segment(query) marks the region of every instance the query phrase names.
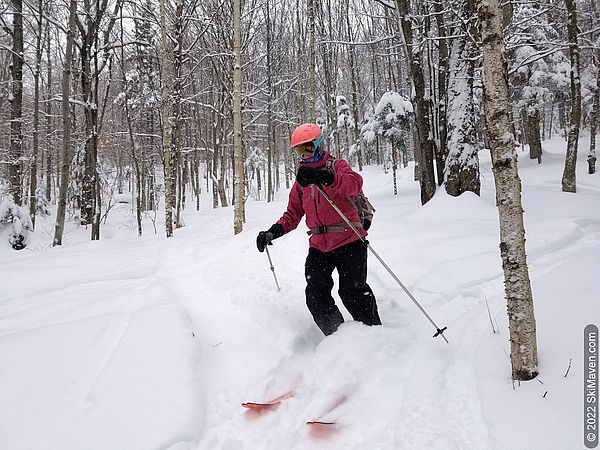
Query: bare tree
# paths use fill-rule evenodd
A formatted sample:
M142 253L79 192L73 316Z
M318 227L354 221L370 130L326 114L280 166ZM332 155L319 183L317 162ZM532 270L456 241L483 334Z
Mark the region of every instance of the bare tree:
M580 52L578 42L577 5L575 0L565 0L568 16L567 25L569 44L569 51L571 66L571 111L565 165L562 178L562 191L567 192L576 192L576 167L581 114L581 92L580 69Z
M165 219L166 237L173 237L173 213L175 196L173 190L175 185L172 181L174 176L172 146L171 142L172 138L171 133L169 129L171 121L171 100L170 96L171 84L171 78L170 69L171 65L170 56L172 51L167 28L167 12L165 2L168 0L159 0L161 41L161 81L162 85L161 89L162 103L161 109L162 113L162 122L163 160L165 199Z
M432 198L436 190L436 185L434 171L434 143L431 136L429 112L426 95L422 56L419 46L414 46L413 29L411 18L411 6L409 0L396 0L397 9L404 39L406 53L412 81L415 93L414 102L416 106L415 110L418 141L418 148L419 180L421 188L421 203L425 204Z
M9 99L11 106L10 115L10 190L14 203L19 206L22 204L22 177L21 168L23 152L23 120L22 116L23 94L23 67L24 61L23 44L23 9L22 0L12 0L13 20L13 24L11 32L12 36L12 40L11 83L11 93Z
M242 79L241 56L241 0L233 0L233 29L234 33L233 44L234 63L233 72L233 109L234 131L234 168L235 172L234 185L235 208L234 211L234 233L238 234L243 231L243 224L245 220L245 187L244 164L244 155L242 143Z
M596 137L600 112L600 47L593 50L593 59L597 68L595 92L594 91L592 109L590 115L590 141L589 150L587 158L588 164L588 174L595 174L596 156ZM593 0L590 4L592 11L592 17L597 23L600 18L596 4Z
M598 67L598 71L596 81L596 89L593 98L593 103L590 121L590 145L587 159L588 163L588 174L595 174L596 152L596 138L598 118L600 107L600 49L596 53L596 63Z
M63 131L62 151L58 205L53 246L62 245L62 241L67 203L67 194L69 179L69 168L71 161L71 126L70 107L69 103L71 91L71 75L73 60L73 54L76 26L77 0L70 0L69 7L69 15L66 42L66 46L62 78L62 95L61 108Z
M316 100L317 96L316 91L316 46L315 37L316 33L315 14L315 0L307 0L307 18L309 31L308 52L308 98L309 120L314 121L316 120Z
M486 127L490 145L500 225L500 246L510 329L512 376L514 380L530 380L538 375L537 356L536 327L532 294L525 250L525 234L521 196L521 184L518 172L514 137L509 112L510 108L507 67L504 45L504 35L502 25L502 14L497 0L478 0L477 6L480 21L483 47L484 93Z
M35 227L37 190L38 166L39 142L40 82L41 70L41 64L43 49L42 43L44 39L42 35L43 19L43 1L39 0L37 4L36 19L36 55L34 71L34 100L33 123L33 135L30 177L29 198L30 214L33 226Z

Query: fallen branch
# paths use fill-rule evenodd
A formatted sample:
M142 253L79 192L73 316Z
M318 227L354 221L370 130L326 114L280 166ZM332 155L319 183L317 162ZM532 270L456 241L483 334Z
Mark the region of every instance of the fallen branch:
M487 307L488 315L492 329L492 330L494 334L496 333L496 329L495 329L491 314L488 301L486 295L485 299L486 307Z
M571 368L572 364L572 358L570 358L568 367L565 374L564 375L565 379L566 378Z

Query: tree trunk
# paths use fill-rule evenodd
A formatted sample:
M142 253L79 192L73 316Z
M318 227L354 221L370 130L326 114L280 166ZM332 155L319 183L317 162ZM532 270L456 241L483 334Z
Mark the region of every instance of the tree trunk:
M219 156L220 176L218 180L218 185L217 185L219 197L222 207L227 207L229 204L226 192L225 186L225 182L227 162L225 154L222 147L219 152Z
M71 86L70 86L73 55L74 40L76 15L77 11L77 0L70 0L69 9L69 17L66 41L66 47L62 79L62 95L61 110L63 126L63 136L62 155L60 177L59 196L53 246L62 245L67 199L67 194L69 178L69 170L71 159L70 142L71 138L70 97Z
M92 48L91 43L82 45L81 50L81 81L84 109L85 149L84 166L84 175L82 180L80 214L80 221L81 225L92 224L95 210L95 202L96 196L95 189L96 183L95 176L96 162L95 157L96 125L95 115L93 111L93 107L95 100L92 95L91 64L90 60Z
M53 148L51 134L53 129L52 122L52 108L50 100L52 97L52 70L51 47L51 35L49 31L49 25L47 25L46 32L47 39L46 46L47 76L46 97L45 95L46 105L45 109L46 113L46 120L45 153L46 157L45 172L46 177L45 196L47 201L51 202L51 191L52 185L51 181L52 177L52 155L51 148Z
M182 92L182 73L184 61L183 49L184 11L184 0L175 0L175 8L173 34L173 38L175 41L175 48L172 49L173 57L173 69L172 90L170 93L171 104L169 122L171 165L170 178L166 180L170 183L171 203L175 209L175 227L180 229L183 225L181 206L181 140L182 108L181 104ZM178 183L178 178L180 189L177 189Z
M393 181L393 185L394 195L397 195L398 191L397 186L397 156L399 144L399 142L396 138L391 141L392 153L392 163Z
M541 163L542 157L542 148L540 132L540 112L538 108L532 105L531 109L527 107L524 114L525 118L525 133L529 147L529 155L530 159L537 159L539 164Z
M271 27L270 0L266 0L265 5L267 33L265 38L266 40L266 53L267 75L267 87L268 91L267 104L267 187L267 194L266 201L271 202L274 198L273 173L274 157L273 159L274 145L273 138L274 134L273 113L273 91L272 60Z
M516 380L530 380L538 375L537 358L536 328L532 295L525 250L525 235L521 197L521 184L518 172L514 136L511 132L510 107L507 67L505 56L501 11L497 0L478 0L478 8L483 44L484 104L487 131L490 143L500 225L500 246L510 329L512 376Z
M419 154L419 179L421 190L421 203L425 204L432 198L435 193L436 189L433 158L434 152L434 144L431 138L428 107L425 90L425 83L420 51L413 51L413 37L412 24L410 18L410 7L409 0L396 0L397 9L400 16L400 22L404 38L405 45L405 49L408 61L415 93L414 103L416 104L416 124L418 139L418 144L415 151Z
M577 6L575 0L565 0L568 15L567 26L569 42L569 50L571 66L571 111L564 171L562 178L562 191L576 193L576 167L581 114L581 93L580 70L580 52L578 44Z
M234 0L233 23L234 30L233 51L234 55L233 78L233 108L234 130L233 136L234 140L234 195L235 199L234 212L234 234L238 234L243 231L243 225L245 221L245 191L244 156L242 138L242 79L241 56L241 15L242 13L241 0Z
M597 124L600 107L600 51L596 51L596 63L598 67L596 86L596 90L593 99L593 105L590 120L590 145L587 159L588 163L588 174L595 174L596 153L595 149L596 145Z
M10 186L9 190L12 195L13 202L18 206L22 206L22 171L21 167L23 152L22 115L23 93L23 65L24 61L23 44L23 25L22 0L11 0L13 12L12 44L11 77L11 94L9 98L10 104L10 161L9 170Z
M446 26L444 22L443 7L442 1L434 1L433 4L439 39L438 44L438 90L437 94L438 112L439 142L437 149L436 160L438 171L446 166L446 160L448 152L447 143L447 112L448 96L447 92L448 86L449 51L448 47ZM444 175L440 172L438 175L438 183L440 186L444 179ZM473 12L473 8L470 8L471 12Z
M357 136L360 129L360 121L359 117L360 113L360 103L358 97L358 89L356 59L355 47L352 44L348 49L348 54L351 80L352 98L352 103L353 107L352 109L354 124L354 130L352 143L356 146L356 151L359 172L363 170L363 159L361 146L357 144ZM350 18L350 14L346 14L346 23L348 40L351 42L354 40L354 36L352 32L352 24ZM346 1L346 9L349 9L349 0Z
M476 122L473 89L473 85L475 66L475 58L468 42L467 31L458 26L454 31L455 37L451 45L451 51L449 63L448 106L448 154L445 167L446 177L446 191L449 195L458 196L467 191L480 195L480 177L478 153L478 145L476 133ZM458 11L459 15L466 17L471 17L475 6L468 0L461 1Z
M142 179L139 161L137 153L136 144L131 117L129 110L129 102L125 66L124 46L121 46L122 77L123 87L125 95L124 105L125 111L125 119L127 124L127 128L131 146L131 154L134 165L135 173L135 185L136 219L138 232L138 236L141 237L143 233L142 222ZM124 42L123 17L123 12L121 8L120 14L121 24L121 41ZM119 164L123 160L119 157Z
M315 33L316 29L315 18L315 0L307 0L307 16L309 32L308 53L308 100L309 116L308 120L314 122L316 121L316 50Z
M30 200L30 215L33 227L35 228L37 189L38 167L39 143L39 107L41 62L43 49L42 44L43 4L42 0L38 0L38 14L36 18L37 24L36 49L36 57L34 73L34 93L33 130L32 155L30 175L30 186L29 190Z
M212 150L211 171L212 189L213 205L213 209L217 208L219 205L218 178L219 148L219 141L217 133L219 129L220 123L220 116L214 113L212 123L214 124L212 128ZM214 116L216 115L217 117L215 120ZM213 96L214 101L216 96Z
M165 191L165 221L166 237L173 237L173 214L174 204L172 154L171 134L170 125L171 108L170 75L169 70L172 66L169 56L171 51L166 20L166 15L165 0L159 0L161 41L161 80L162 84L161 95L162 134L163 152L164 187Z

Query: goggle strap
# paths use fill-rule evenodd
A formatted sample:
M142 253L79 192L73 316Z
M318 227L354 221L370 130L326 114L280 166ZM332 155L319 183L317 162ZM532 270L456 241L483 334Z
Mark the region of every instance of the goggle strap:
M323 141L325 137L324 133L322 133L318 138L313 141L313 144L315 148L315 151L318 147Z

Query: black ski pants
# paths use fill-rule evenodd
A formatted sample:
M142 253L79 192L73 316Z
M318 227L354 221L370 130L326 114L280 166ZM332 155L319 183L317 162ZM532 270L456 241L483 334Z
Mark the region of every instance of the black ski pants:
M367 246L360 239L328 252L323 252L311 247L308 254L305 265L306 289L306 302L315 322L326 336L334 333L344 320L331 294L334 284L332 276L333 270L337 269L339 276L339 294L343 304L354 319L368 325L381 325L375 297L366 281L367 273Z

